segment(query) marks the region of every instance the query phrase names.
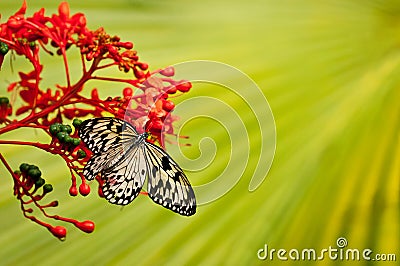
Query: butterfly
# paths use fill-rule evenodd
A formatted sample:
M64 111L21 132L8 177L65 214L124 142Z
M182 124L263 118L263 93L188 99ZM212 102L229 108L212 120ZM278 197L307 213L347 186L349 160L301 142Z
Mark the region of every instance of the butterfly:
M99 173L104 181L102 189L105 198L112 204L125 205L133 201L139 194L147 178L147 191L149 196L154 202L182 215L191 216L196 212L196 199L193 189L183 171L173 159L161 147L146 141L150 133L138 134L134 126L121 119L109 117L103 117L86 120L79 126L79 137L93 153L90 159L84 167L83 174L87 180L93 180Z

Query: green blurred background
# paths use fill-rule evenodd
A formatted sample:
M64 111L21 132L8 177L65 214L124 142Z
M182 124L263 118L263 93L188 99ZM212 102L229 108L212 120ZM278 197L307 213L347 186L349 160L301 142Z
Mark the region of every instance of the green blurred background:
M196 1L161 1L129 0L83 1L71 0L71 12L85 12L90 28L104 27L110 33L134 42L141 58L154 69L189 60L202 59L219 61L235 66L250 76L259 86L268 100L276 121L277 147L274 162L266 179L256 191L249 193L248 187L259 153L259 134L254 118L247 118L243 102L233 101L229 103L240 115L246 126L250 140L250 160L240 181L232 190L216 201L199 207L197 214L189 218L181 217L153 204L147 197L140 197L123 209L109 204L92 193L86 198L70 198L67 194L70 183L68 172L62 160L30 148L0 146L1 151L15 169L22 162L35 163L41 167L45 178L56 187L52 196L62 202L56 213L81 220L91 219L96 222L96 231L89 236L69 226L67 241L60 242L43 229L23 218L17 201L12 195L12 181L4 167L0 167L1 182L0 193L0 264L10 265L27 264L55 265L80 264L159 265L251 265L255 264L292 265L294 261L259 261L256 252L266 244L271 248L299 249L336 247L337 237L346 237L349 248L370 248L376 253L395 253L400 260L399 244L400 108L400 2L377 0L316 0ZM193 185L208 181L222 172L227 163L226 156L229 148L233 153L242 151L240 147L226 147L229 132L213 121L199 119L186 125L181 133L190 136L191 147L181 148L190 159L199 156L198 142L205 136L213 137L217 149L215 159L204 171L188 175ZM59 2L49 1L28 1L28 15L45 6L47 14L55 12ZM0 1L0 10L3 22L20 7L20 1ZM1 95L6 94L6 85L13 80L7 57L0 73ZM317 262L299 262L295 264L342 265L369 265L374 263L325 260ZM186 98L196 95L217 95L213 86L195 85ZM4 137L46 140L39 132L29 134L17 131ZM58 69L49 67L53 70L50 85L57 82ZM23 66L22 59L13 64L16 71ZM202 113L204 106L197 106L198 115ZM389 262L382 262L378 265L396 265ZM220 99L228 101L221 92Z

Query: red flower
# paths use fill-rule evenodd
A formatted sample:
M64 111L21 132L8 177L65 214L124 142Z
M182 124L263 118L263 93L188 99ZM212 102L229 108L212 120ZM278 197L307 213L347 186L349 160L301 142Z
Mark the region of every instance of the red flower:
M0 136L0 144L25 146L29 145L57 156L63 160L70 171L71 185L69 192L71 196L87 195L92 191L85 180L82 169L89 160L91 153L79 138L78 133L79 126L82 121L78 118L91 117L112 116L124 119L136 126L137 130L150 132L152 141L164 146L164 135L174 133L173 125L175 118L170 115L176 105L168 98L172 94L188 92L191 87L189 82L173 80L175 69L171 67L151 73L147 63L141 62L132 42L122 41L118 36L110 35L102 28L95 30L88 29L85 16L81 13L71 15L67 2L59 4L58 13L50 16L45 16L45 9L40 9L31 16L25 17L27 7L25 0L21 8L4 23L0 24L0 67L9 49L14 51L14 55L26 57L32 68L27 72L19 72L19 79L11 83L7 89L22 100L10 103L8 97L0 97L0 135L22 127L39 129L49 136L49 141L45 143L3 140ZM67 231L64 226L54 226L44 222L35 217L33 208L38 208L45 218L71 223L84 232L89 233L94 230L94 223L90 221L80 222L74 219L48 214L45 209L57 207L58 201L47 203L41 203L54 188L50 184L46 184L38 167L26 164L20 164L23 170L13 171L0 152L0 159L6 167L14 181L14 194L21 203L21 209L25 217L46 228L59 239L65 239ZM58 58L64 65L64 76L59 76L61 84L43 85L45 65L40 62L41 50ZM74 72L75 84L71 77L66 50L75 48L80 53L82 60L81 73ZM103 91L88 87L92 80L106 82L109 87L122 88L114 92L113 96L103 95ZM112 67L116 70L131 73L125 78L116 78L112 76L103 76L101 70ZM104 181L99 175L96 179L100 188ZM104 196L99 188L99 196Z

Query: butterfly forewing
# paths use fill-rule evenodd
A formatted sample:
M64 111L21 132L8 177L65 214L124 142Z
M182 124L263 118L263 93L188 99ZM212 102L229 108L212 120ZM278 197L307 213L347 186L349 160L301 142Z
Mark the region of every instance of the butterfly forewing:
M84 121L80 126L79 135L81 139L85 142L89 149L94 153L102 153L119 146L129 146L133 139L139 137L134 127L128 123L122 120L118 119L111 119L106 117L104 118L97 118Z
M132 144L137 137L138 136L136 130L130 125L121 120L106 118L94 118L96 119L86 120L80 125L79 136L86 144L90 150L94 153L84 168L83 175L89 180L94 179L97 174L106 169L111 167L120 161L125 152Z
M146 151L146 160L148 176L148 192L150 197L154 202L182 215L190 216L196 212L196 201L193 189L183 171L171 157L167 153L157 146L146 142L145 153Z

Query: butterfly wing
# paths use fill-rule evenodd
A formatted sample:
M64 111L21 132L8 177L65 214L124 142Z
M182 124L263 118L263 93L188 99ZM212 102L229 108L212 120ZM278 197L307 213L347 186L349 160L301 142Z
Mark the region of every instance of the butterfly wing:
M146 142L143 147L146 158L147 171L148 175L148 193L150 197L154 202L182 215L189 216L193 215L196 211L196 201L194 192L188 180L183 171L171 157L163 150L159 147L151 143Z
M91 158L88 162L84 169L84 175L89 180L93 179L100 171L105 181L102 188L105 198L111 203L121 205L126 205L135 199L143 186L146 176L148 176L148 192L151 199L155 202L179 214L188 216L193 215L196 211L196 201L193 189L183 171L164 150L153 144L144 141L137 141L140 136L136 132L135 128L125 121L115 118L95 118L83 122L80 127L79 134L80 137L93 153Z
M139 144L130 148L119 162L111 167L102 171L102 176L106 179L102 188L104 196L110 203L121 205L126 205L134 200L140 192L145 180L146 174L146 159L142 150Z
M93 155L84 168L83 173L87 180L91 180L95 178L95 176L103 170L109 168L118 162L129 148L138 136L136 129L128 123L120 119L108 117L101 118L98 118L86 120L80 125L79 131L79 135L82 140L93 153Z

